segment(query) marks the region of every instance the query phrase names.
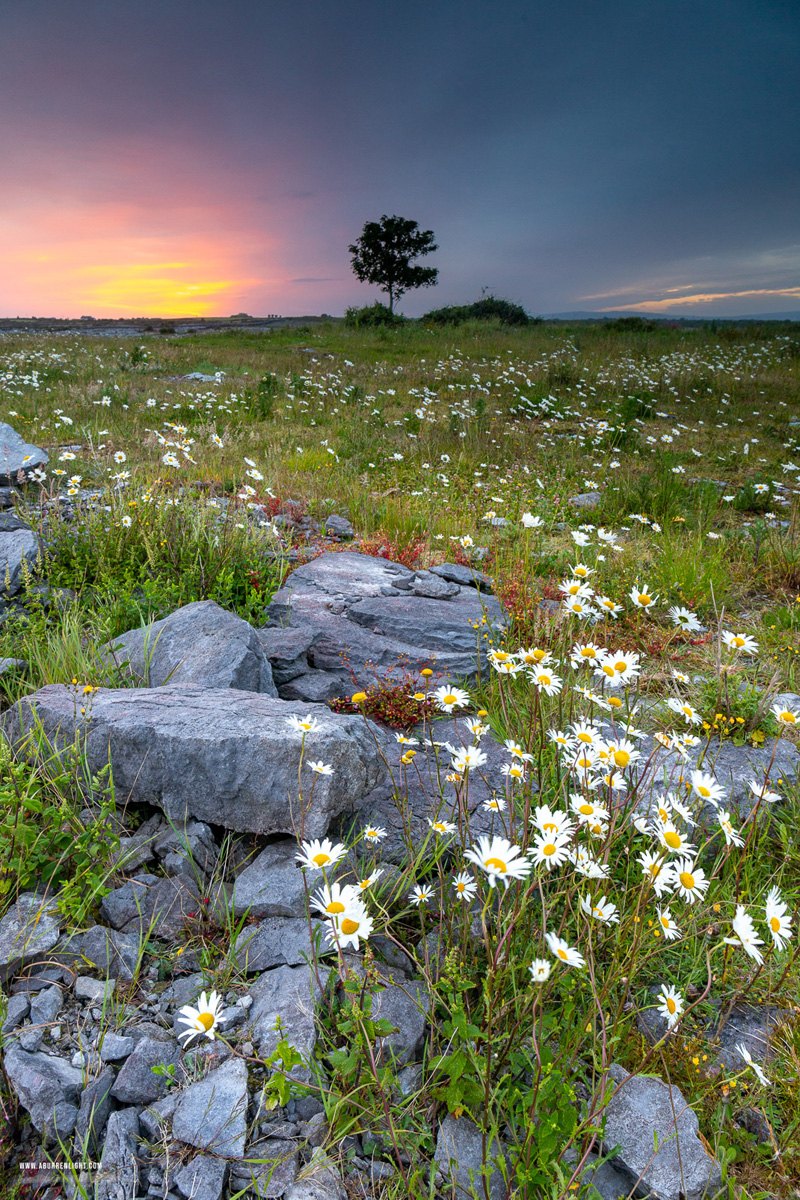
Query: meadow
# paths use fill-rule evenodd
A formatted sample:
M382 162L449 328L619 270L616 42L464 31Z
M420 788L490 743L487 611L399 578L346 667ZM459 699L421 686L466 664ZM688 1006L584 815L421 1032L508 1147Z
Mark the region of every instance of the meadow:
M44 544L40 574L0 627L0 655L27 663L0 676L4 707L49 682L91 687L124 682L98 649L109 637L208 597L259 626L270 598L298 560L335 547L320 532L331 513L352 521L355 549L418 567L456 561L492 576L508 628L476 630L490 648L490 671L479 685L435 679L416 698L400 687L342 703L350 710L390 719L406 738L392 769L411 768L420 738L436 736L436 716L471 717L472 745L448 749L441 819L402 870L382 872L363 831L340 851L367 868L367 887L346 897L363 934L332 917L331 943L347 980L346 945L369 950L375 934L414 947L433 998L424 1070L404 1090L369 1049L384 1031L370 1019L369 989L350 981L325 1009L325 1103L333 1147L355 1132L397 1166L384 1195L433 1195L431 1127L436 1113L466 1113L509 1148L509 1182L525 1195L580 1195L580 1172L602 1126L601 1082L611 1061L676 1082L698 1115L702 1137L721 1163L726 1194L759 1198L797 1194L800 1178L800 1037L795 1019L782 1026L765 1065L720 1066L707 1028L742 1001L798 1012L797 914L800 903L800 780L753 777L754 806L740 815L712 779L720 746L763 748L798 740L800 669L800 328L786 325L698 327L545 324L511 330L489 323L358 331L333 322L314 328L137 340L15 335L0 339L0 417L51 455L47 469L26 488ZM6 898L42 877L63 888L70 919L80 926L114 875L114 847L80 835L78 782L7 764L0 835ZM497 788L492 839L476 846L451 809L481 765L480 739L489 732L508 747L508 768ZM227 971L225 921L197 934L210 987ZM652 789L659 772L636 750L648 732L673 758L668 789ZM337 873L309 871L309 890L328 912ZM663 1016L664 1030L648 1041L637 1018L645 1009ZM437 929L449 951L440 961L425 938ZM272 1089L283 1102L291 1054Z

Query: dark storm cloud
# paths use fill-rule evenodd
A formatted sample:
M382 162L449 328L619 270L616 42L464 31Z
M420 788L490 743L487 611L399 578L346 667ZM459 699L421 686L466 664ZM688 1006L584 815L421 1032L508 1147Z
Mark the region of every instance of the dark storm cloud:
M567 3L347 3L174 0L170 3L34 0L0 7L1 146L12 169L11 193L75 205L89 225L100 205L122 253L153 234L163 259L171 236L190 235L183 258L213 259L228 282L225 303L273 311L285 285L305 283L303 305L333 311L372 295L348 276L347 246L365 221L390 211L412 216L437 233L440 287L406 299L406 311L474 298L484 284L538 311L616 306L680 295L721 294L714 311L792 308L800 275L797 148L799 16L796 4L664 0ZM723 299L734 292L762 292L762 299ZM50 237L58 219L41 216Z

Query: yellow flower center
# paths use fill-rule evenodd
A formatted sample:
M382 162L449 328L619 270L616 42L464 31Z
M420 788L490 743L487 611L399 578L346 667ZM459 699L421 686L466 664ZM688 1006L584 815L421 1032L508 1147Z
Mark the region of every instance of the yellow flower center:
M556 847L554 843L551 842L544 845L542 849L542 853L547 856L553 855L556 851Z
M594 658L596 654L594 649L590 647L582 648L580 652L582 657L587 658Z
M543 825L543 832L549 832L547 831L557 832L558 826L554 822L550 822Z
M552 681L550 676L544 675L540 675L539 679L539 683L543 686L550 686Z
M326 912L336 914L345 911L345 905L339 901L331 901L326 907Z
M627 668L627 664L625 660L617 660L614 664L614 668L617 673L623 673Z
M657 863L652 863L649 868L652 878L655 879L660 872L661 868Z
M643 605L649 605L652 601L651 597L647 593L639 594L639 603Z
M533 653L534 661L541 662L547 654L547 652L539 649L535 649Z
M348 936L352 935L358 930L360 923L350 918L345 918L340 925L343 933Z
M782 713L780 718L782 722L786 723L795 724L795 717L793 713L788 711Z
M623 703L618 697L609 697L607 703L612 707L617 708L621 708Z
M680 882L683 887L688 890L693 890L695 886L695 879L693 874L684 871L679 874Z
M780 931L781 925L779 918L773 916L770 920L769 924L772 931L776 933Z
M453 704L457 701L457 697L452 694L448 694L443 697L443 702L447 704Z
M733 639L733 643L738 649L745 645L745 640L740 636L735 636Z
M459 882L456 886L457 892L462 893L466 890L466 886L463 882Z
M699 785L697 789L698 793L704 798L708 798L711 794L709 789L703 785Z
M586 803L580 805L578 810L582 815L591 816L594 811L593 805Z
M682 709L683 714L687 716L691 716L693 711L691 707L684 705Z
M675 1002L671 997L666 999L666 1004L667 1008L670 1015L674 1015L676 1011L677 1007Z
M214 1015L210 1012L203 1012L198 1014L197 1021L202 1028L204 1032L208 1032L214 1023Z
M313 856L312 860L319 868L331 861L330 857L327 853L321 852Z
M567 959L567 952L560 948L557 951L558 956L564 961L568 960Z
M682 844L682 839L679 833L672 831L667 831L664 835L664 840L669 847L673 849L679 849Z
M504 873L507 871L506 863L501 859L494 857L490 857L485 860L485 868L491 868L499 872Z
M670 929L670 923L668 919L662 915L660 919L662 926L666 929Z
M602 834L602 825L598 824L590 826L590 831L594 834Z
M586 732L582 732L577 735L579 740L590 745L592 741L592 735Z
M581 578L585 578L588 573L585 568L577 568L574 573L577 577Z
M609 678L613 678L615 674L615 670L612 664L603 664L602 670Z
M617 750L613 752L614 760L617 766L624 768L630 763L630 756L629 752L622 750Z

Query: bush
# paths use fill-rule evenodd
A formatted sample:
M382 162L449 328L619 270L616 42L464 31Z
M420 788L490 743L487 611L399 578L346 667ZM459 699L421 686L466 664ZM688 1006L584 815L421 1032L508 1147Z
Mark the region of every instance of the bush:
M520 326L541 323L541 318L532 319L520 305L491 295L484 297L470 305L450 306L434 310L424 315L423 320L439 324L447 324L458 325L470 320L496 320L505 325Z
M373 305L360 308L350 307L346 310L345 319L345 325L349 328L365 328L385 326L398 326L404 323L405 319L402 315L395 313L377 300Z

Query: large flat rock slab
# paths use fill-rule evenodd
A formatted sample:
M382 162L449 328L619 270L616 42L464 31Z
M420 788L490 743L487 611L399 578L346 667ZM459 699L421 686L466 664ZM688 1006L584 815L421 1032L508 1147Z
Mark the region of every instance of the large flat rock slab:
M450 563L435 571L412 571L398 563L353 552L331 552L297 568L274 597L267 613L267 627L259 632L263 648L275 669L280 695L317 702L368 688L383 679L396 679L429 668L452 678L476 678L486 667L486 659L476 627L485 619L498 627L504 623L498 599L486 592L489 580Z
M144 686L159 687L169 682L215 688L225 687L277 696L271 668L254 628L241 618L217 605L214 601L205 600L183 606L162 620L127 632L105 645L104 653L125 668Z
M370 726L362 717L331 713L326 707L287 702L251 692L170 684L158 689L97 689L84 716L71 688L50 684L5 713L0 723L12 744L27 736L37 716L50 743L60 749L74 743L76 727L84 738L90 770L96 772L111 761L116 792L133 802L159 805L174 822L190 816L240 832L293 834L300 825L298 782L301 738L289 719L310 716L318 722L318 729L306 737L306 761L322 760L334 769L330 777L303 770L304 795L307 799L314 781L313 799L305 818L305 837L324 835L334 817L351 807L385 781L385 768Z

